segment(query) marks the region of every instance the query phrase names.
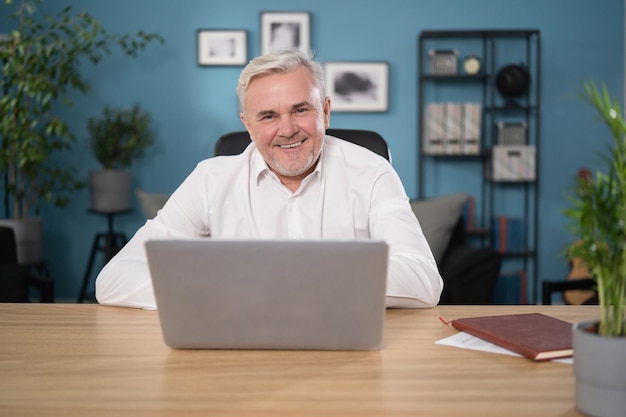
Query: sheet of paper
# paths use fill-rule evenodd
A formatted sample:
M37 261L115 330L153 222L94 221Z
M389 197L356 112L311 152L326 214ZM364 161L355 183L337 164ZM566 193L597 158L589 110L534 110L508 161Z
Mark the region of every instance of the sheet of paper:
M523 356L516 353L464 332L460 332L443 339L436 341L435 344L456 347L465 349L481 351L502 354L520 357ZM556 359L552 362L556 362L569 364L573 364L573 358L565 358L563 359Z

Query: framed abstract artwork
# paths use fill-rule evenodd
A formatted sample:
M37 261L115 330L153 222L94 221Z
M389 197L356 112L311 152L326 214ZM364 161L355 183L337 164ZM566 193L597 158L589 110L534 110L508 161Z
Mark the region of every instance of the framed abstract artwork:
M327 87L327 94L331 99L331 111L352 112L384 112L388 110L388 100L389 66L387 62L326 62L325 67L325 72Z

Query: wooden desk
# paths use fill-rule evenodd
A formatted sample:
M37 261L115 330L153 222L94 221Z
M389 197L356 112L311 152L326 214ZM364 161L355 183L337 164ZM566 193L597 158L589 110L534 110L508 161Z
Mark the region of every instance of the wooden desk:
M437 319L440 315L447 319L468 316L539 311L570 321L597 318L597 306L443 306L427 310L388 310L385 327L385 347L379 351L357 352L295 351L171 350L162 341L157 312L86 304L0 304L0 416L206 416L210 415L235 416L474 416L581 416L575 409L573 369L571 365L555 363L537 363L521 358L436 345L434 341L457 332Z

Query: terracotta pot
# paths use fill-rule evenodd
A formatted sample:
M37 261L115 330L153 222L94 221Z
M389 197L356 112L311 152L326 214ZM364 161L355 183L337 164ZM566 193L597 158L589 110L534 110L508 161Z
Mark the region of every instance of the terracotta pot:
M582 412L590 416L601 417L624 417L626 413L626 337L613 337L601 336L594 329L598 326L598 321L586 321L575 324L572 331L574 354L574 370L576 381L576 406Z

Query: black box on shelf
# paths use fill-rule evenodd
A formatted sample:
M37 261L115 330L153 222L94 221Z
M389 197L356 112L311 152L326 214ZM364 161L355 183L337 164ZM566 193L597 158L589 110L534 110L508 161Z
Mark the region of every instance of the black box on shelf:
M429 74L434 75L458 75L458 51L454 49L450 50L435 50L431 49L428 54L429 58Z
M528 141L527 136L527 131L528 131L526 122L512 123L498 122L497 125L498 134L497 137L497 141L498 145L526 145Z

